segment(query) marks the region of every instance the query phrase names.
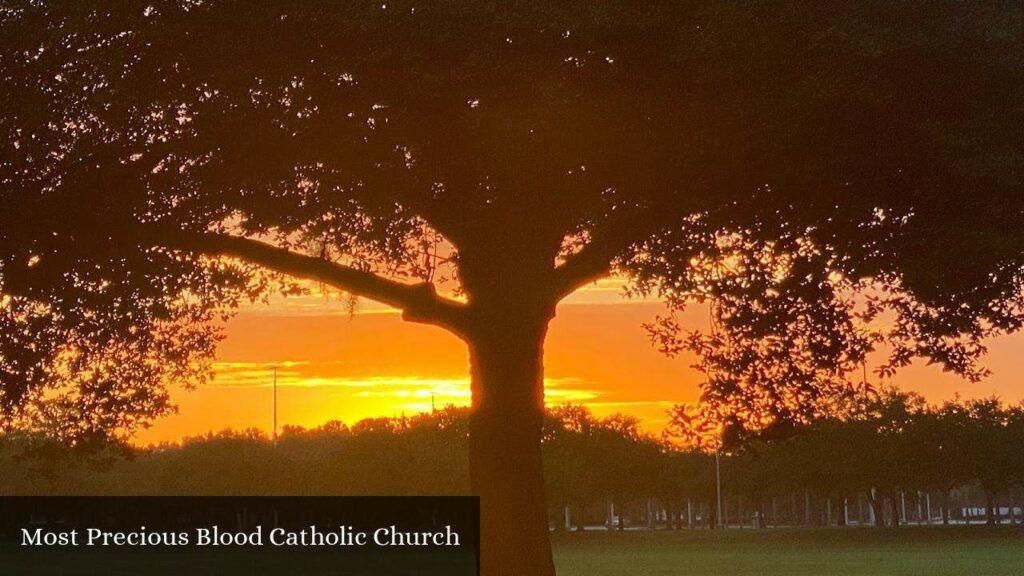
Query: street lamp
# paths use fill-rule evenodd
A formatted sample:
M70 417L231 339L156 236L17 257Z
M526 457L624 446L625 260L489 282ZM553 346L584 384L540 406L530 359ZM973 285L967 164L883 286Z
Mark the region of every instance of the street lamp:
M723 528L723 513L722 500L721 485L720 462L720 446L716 449L715 456L716 493L717 506L716 523L719 528Z

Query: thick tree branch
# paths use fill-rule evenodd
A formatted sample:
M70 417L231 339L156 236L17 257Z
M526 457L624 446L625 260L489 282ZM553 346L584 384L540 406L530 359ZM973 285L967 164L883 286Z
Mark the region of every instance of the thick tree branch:
M613 261L632 245L642 242L668 228L679 225L682 216L674 211L663 211L659 213L651 210L640 210L627 217L617 220L599 228L590 242L555 269L554 290L559 300L587 284L608 276L611 272Z
M341 265L319 258L298 253L250 238L215 233L193 234L178 233L163 237L159 243L167 247L214 256L235 257L294 277L315 280L356 295L402 310L404 320L441 326L461 336L465 330L465 305L438 295L433 285L429 283L409 284L393 281L369 272Z
M592 242L576 253L555 269L553 287L557 301L562 299L589 283L596 281L609 275L611 271L611 265L614 258L622 249L615 250L610 246L599 246Z

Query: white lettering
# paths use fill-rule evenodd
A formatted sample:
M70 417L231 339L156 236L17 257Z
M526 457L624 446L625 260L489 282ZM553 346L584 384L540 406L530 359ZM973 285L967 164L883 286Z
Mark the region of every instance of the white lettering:
M54 532L44 532L42 528L36 528L34 532L28 529L22 528L20 533L22 534L21 545L26 546L78 546L77 530Z

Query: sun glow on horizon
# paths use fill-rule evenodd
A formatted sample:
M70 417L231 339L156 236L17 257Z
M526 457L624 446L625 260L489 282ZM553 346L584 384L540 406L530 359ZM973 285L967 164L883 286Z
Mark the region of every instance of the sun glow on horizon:
M351 425L362 418L410 415L446 405L469 406L470 400L468 356L463 342L437 328L402 321L397 310L360 300L354 308L336 293L313 293L304 296L272 299L268 305L248 305L227 324L211 383L192 391L172 390L180 413L160 420L139 434L135 442L143 444L177 440L227 428L271 430L273 369L277 368L279 425L317 426L336 419ZM623 297L624 278L609 278L584 288L560 304L545 346L546 404L574 403L586 406L600 416L621 412L638 417L644 429L657 434L664 427L672 404L697 402L702 375L691 368L693 357L666 358L652 348L641 326L664 309L656 300ZM987 363L996 374L975 386L930 366L916 365L902 371L896 380L902 387L917 390L934 402L960 394L968 398L998 394L1008 401L1024 399L1017 356L1024 336L1012 336L994 340ZM689 326L706 326L707 312L697 306L681 317Z

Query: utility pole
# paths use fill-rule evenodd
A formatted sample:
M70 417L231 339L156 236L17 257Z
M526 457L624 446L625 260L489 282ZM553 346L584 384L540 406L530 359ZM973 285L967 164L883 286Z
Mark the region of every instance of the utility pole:
M720 463L720 454L723 444L723 436L724 431L720 423L718 431L718 441L715 453L716 498L716 523L719 528L723 527L723 512L721 486ZM709 300L709 328L710 332L713 336L717 334L720 317L720 308L716 306L716 300Z
M277 368L276 364L273 368L273 429L272 433L273 445L276 446L277 444L278 419L277 414Z
M720 448L715 453L716 492L717 507L716 522L719 528L723 527L723 512L721 486L720 463Z

